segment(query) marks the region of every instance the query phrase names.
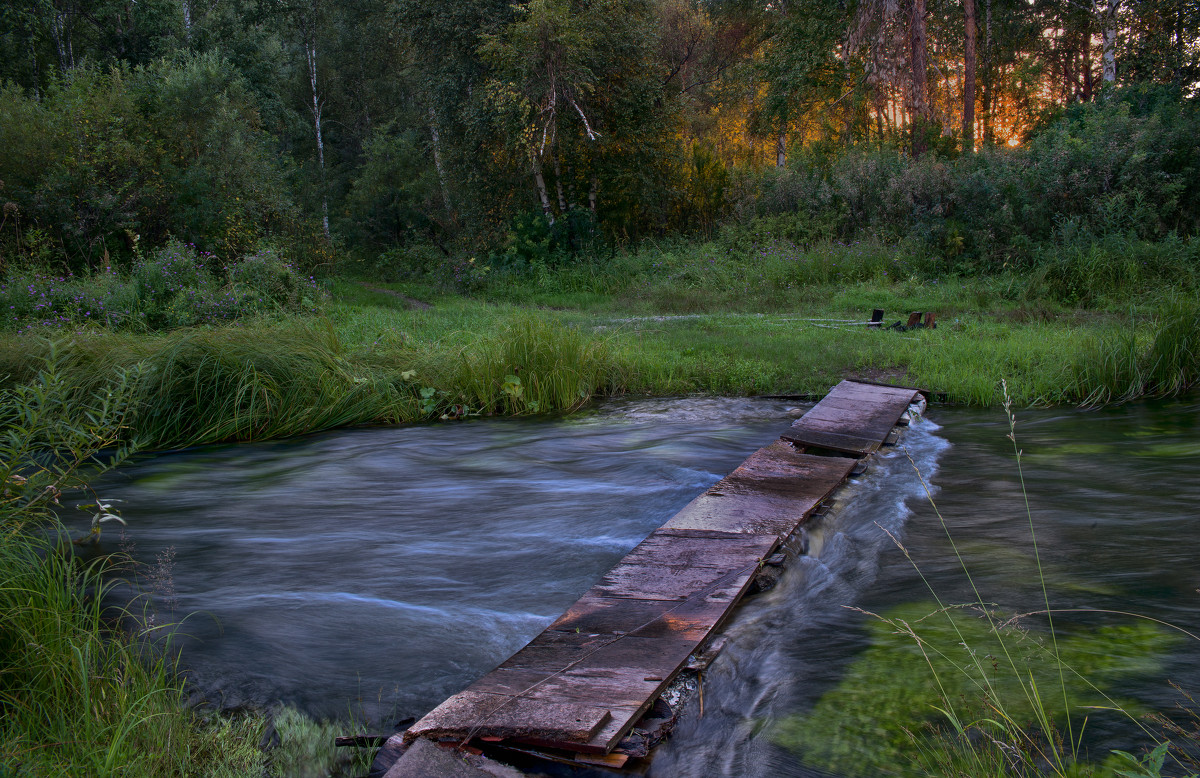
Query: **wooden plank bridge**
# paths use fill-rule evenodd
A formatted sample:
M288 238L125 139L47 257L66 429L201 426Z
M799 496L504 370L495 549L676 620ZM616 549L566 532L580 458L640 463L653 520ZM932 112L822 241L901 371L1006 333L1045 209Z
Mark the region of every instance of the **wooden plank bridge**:
M655 702L691 659L704 650L749 587L762 566L846 479L861 459L876 451L919 395L915 389L843 381L776 441L752 454L742 465L698 497L636 547L558 619L513 656L388 742L379 756L392 762L386 778L400 778L428 773L429 767L407 766L399 754L419 739L455 746L481 745L539 752L553 758L619 766L649 750L651 723L673 715Z

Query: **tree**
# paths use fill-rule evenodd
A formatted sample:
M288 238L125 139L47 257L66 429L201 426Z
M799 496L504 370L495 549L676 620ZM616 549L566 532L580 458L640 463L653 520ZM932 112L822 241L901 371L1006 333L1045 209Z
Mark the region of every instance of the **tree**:
M977 58L976 53L976 33L975 0L963 0L964 18L964 76L963 97L962 148L964 152L971 152L974 148L974 144Z
M766 82L760 122L775 129L776 166L782 168L786 162L788 130L792 122L825 106L835 105L846 83L845 65L839 56L846 21L840 4L826 0L805 0L781 5L778 12L770 21L764 46L761 73Z
M549 157L554 167L559 213L568 211L562 176L563 147L573 147L580 138L593 143L601 137L591 123L589 99L599 83L593 68L602 55L598 48L600 28L583 7L578 13L569 0L533 0L518 9L519 16L500 35L484 36L481 53L496 69L498 77L489 84L488 90L496 106L507 118L505 130L518 153L527 156L543 213L552 224L554 217L543 170L544 161ZM559 137L570 132L574 137ZM597 2L594 7L609 5Z
M911 131L912 135L911 151L915 158L927 151L927 136L930 113L928 81L926 23L926 0L909 0L909 33L911 53L910 108L912 119Z

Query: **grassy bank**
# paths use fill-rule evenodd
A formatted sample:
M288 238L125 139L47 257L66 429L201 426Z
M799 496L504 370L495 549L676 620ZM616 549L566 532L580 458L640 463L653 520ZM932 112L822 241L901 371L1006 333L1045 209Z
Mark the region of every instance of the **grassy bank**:
M117 612L103 606L105 590L123 580L137 586L145 574L130 560L112 554L85 563L54 514L59 503L88 494L89 478L122 461L138 371L122 372L88 392L68 379L67 356L56 352L29 384L0 393L0 571L0 748L0 776L224 776L336 776L356 755L333 753L333 727L319 725L290 710L219 716L190 708L172 653L156 639L153 622L132 608ZM93 493L93 532L112 516ZM350 773L362 774L361 762Z
M998 405L1002 378L1019 404L1094 403L1185 391L1200 377L1198 304L1179 295L1143 295L1124 308L1069 308L1045 299L1005 296L1010 279L911 280L804 286L785 309L764 303L765 311L747 311L713 298L704 310L680 313L681 306L620 290L609 295L504 281L475 298L413 284L363 285L337 280L321 315L242 319L236 325L144 333L117 332L99 327L0 335L0 374L19 385L43 367L57 338L63 378L80 397L109 381L114 369L136 370L128 437L143 449L219 441L284 437L349 424L407 422L444 417L569 411L596 396L619 394L820 395L841 378L854 377L919 385L954 403ZM936 330L868 330L862 323L876 307L885 309L889 323L919 309L938 313ZM403 295L422 296L432 307L414 308Z

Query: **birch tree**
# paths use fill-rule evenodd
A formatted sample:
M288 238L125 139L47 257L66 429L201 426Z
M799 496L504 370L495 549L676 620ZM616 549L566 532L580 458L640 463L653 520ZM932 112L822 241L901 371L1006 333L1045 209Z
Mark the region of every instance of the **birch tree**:
M554 170L559 214L569 209L562 183L563 147L581 139L594 144L600 137L591 117L590 99L599 82L593 67L598 57L596 27L586 13L576 12L569 0L533 0L518 9L519 17L500 35L486 37L480 53L497 68L498 77L489 84L488 90L496 106L508 120L508 131L520 153L526 156L542 212L551 223L556 219L543 169L548 159Z

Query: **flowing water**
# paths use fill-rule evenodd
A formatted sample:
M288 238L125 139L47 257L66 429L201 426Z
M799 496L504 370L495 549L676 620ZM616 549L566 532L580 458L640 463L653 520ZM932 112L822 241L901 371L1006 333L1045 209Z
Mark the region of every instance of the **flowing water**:
M145 605L159 622L188 615L176 641L199 696L228 707L286 702L320 718L360 718L380 724L421 714L498 664L548 624L643 537L791 423L782 400L709 400L613 402L589 414L554 420L489 420L436 426L345 430L287 442L206 448L159 456L123 468L104 483L100 495L122 499L126 544L145 565L142 582L156 593ZM805 714L838 684L868 644L868 617L849 605L876 612L931 597L929 586L948 603L975 599L926 493L926 483L985 599L1022 612L1044 608L1008 424L1003 412L935 408L841 494L838 506L812 530L810 555L793 563L776 589L748 600L731 626L727 648L705 674L703 712L698 699L653 763L653 776L823 776L775 737L775 724ZM1042 410L1018 413L1017 433L1043 572L1055 609L1112 609L1151 616L1200 634L1200 515L1200 404L1177 402L1136 404L1102 411ZM1116 692L1164 710L1176 702L1163 677L1200 691L1200 642L1177 640L1155 678L1134 678ZM1099 717L1087 734L1092 748L1130 747L1129 725ZM1121 617L1062 614L1077 629ZM896 543L908 549L924 580Z

